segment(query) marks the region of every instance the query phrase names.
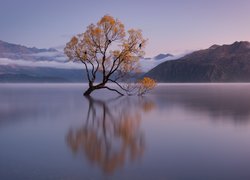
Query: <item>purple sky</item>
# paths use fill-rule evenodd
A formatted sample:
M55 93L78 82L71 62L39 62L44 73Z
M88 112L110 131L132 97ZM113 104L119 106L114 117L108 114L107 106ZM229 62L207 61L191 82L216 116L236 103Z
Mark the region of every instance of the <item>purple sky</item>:
M162 53L171 53L176 54L191 50L206 48L213 44L229 44L235 41L246 40L250 41L250 0L88 0L0 0L0 39L4 41L43 48L54 47L63 45L75 34L85 31L86 27L91 23L96 23L104 14L109 14L119 19L124 23L126 28L138 28L142 29L145 37L149 39L148 45L146 51L147 56L153 56Z

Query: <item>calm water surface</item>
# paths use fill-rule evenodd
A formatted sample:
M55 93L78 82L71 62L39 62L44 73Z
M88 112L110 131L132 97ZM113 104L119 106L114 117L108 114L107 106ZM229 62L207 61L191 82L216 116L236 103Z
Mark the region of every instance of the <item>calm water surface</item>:
M115 94L105 91L101 91L97 94L93 94L92 98L86 98L82 96L83 89L87 86L79 84L0 84L0 179L6 180L10 179L16 180L23 179L27 180L66 179L72 180L84 179L88 180L101 179L157 179L161 180L198 179L235 179L246 180L250 179L250 84L161 84L151 93L144 97L125 97L117 98Z

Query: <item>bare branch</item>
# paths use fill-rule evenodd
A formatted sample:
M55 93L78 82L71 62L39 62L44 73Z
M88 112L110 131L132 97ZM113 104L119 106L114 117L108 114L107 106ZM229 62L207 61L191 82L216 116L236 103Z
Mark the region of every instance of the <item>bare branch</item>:
M117 81L110 79L107 80L109 81L116 84L118 86L123 90L126 91L126 89L121 86Z
M85 65L86 71L87 76L89 83L92 82L90 78L89 71L86 63L82 60L80 61Z
M91 68L92 77L92 81L96 80L95 79L95 75L94 71L95 73L95 68L93 63L89 60L87 60L90 65L91 63L92 69Z
M111 91L117 92L119 95L124 96L124 94L123 94L117 90L106 86L105 86L101 88L105 88Z

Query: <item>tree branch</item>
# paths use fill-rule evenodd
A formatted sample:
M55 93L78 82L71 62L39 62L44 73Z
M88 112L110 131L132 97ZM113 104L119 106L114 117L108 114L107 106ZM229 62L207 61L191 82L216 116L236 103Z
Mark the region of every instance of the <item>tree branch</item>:
M102 59L102 64L103 78L103 84L105 81L106 73L105 69L105 65L104 65L106 58L106 54L105 56L106 52L105 51Z
M119 83L114 80L110 79L107 80L114 83L122 89L122 90L127 91L126 89L122 87Z
M89 70L87 66L86 62L84 62L84 61L81 57L79 53L78 53L76 49L76 55L79 60L85 65L87 77L90 84L91 83L92 85L92 82L90 78L90 76L89 73L90 75Z
M90 84L91 83L93 82L90 80L89 71L87 65L84 61L81 60L81 62L85 65L87 77Z
M119 95L124 96L124 94L123 94L117 90L106 86L101 87L109 90L112 91L113 91L118 93Z
M94 44L100 51L101 54L103 54L103 51L102 51L100 43L99 44L98 46L97 42L93 39L95 38L91 35L90 37Z
M109 78L111 74L113 74L119 67L124 60L125 59L120 60L115 68L115 65L117 60L119 60L123 53L124 55L127 51L128 52L132 51L133 46L137 45L136 44L136 41L135 40L131 42L131 45L128 50L125 50L120 53L118 57L114 60L111 68L107 76Z
M92 71L92 81L96 80L95 79L94 68L95 68L93 63L89 60L88 59L88 63L91 64L92 68L91 73Z

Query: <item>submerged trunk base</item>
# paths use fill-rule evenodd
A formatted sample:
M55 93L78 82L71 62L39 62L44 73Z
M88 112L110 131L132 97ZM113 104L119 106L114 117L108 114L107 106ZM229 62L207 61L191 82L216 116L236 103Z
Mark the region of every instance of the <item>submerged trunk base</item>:
M107 89L111 91L113 91L117 93L121 96L125 95L124 94L115 89L102 85L98 85L100 86L92 86L87 89L83 94L85 96L90 96L91 93L96 90L101 89Z
M85 96L90 96L90 94L96 89L94 88L90 87L82 94Z

